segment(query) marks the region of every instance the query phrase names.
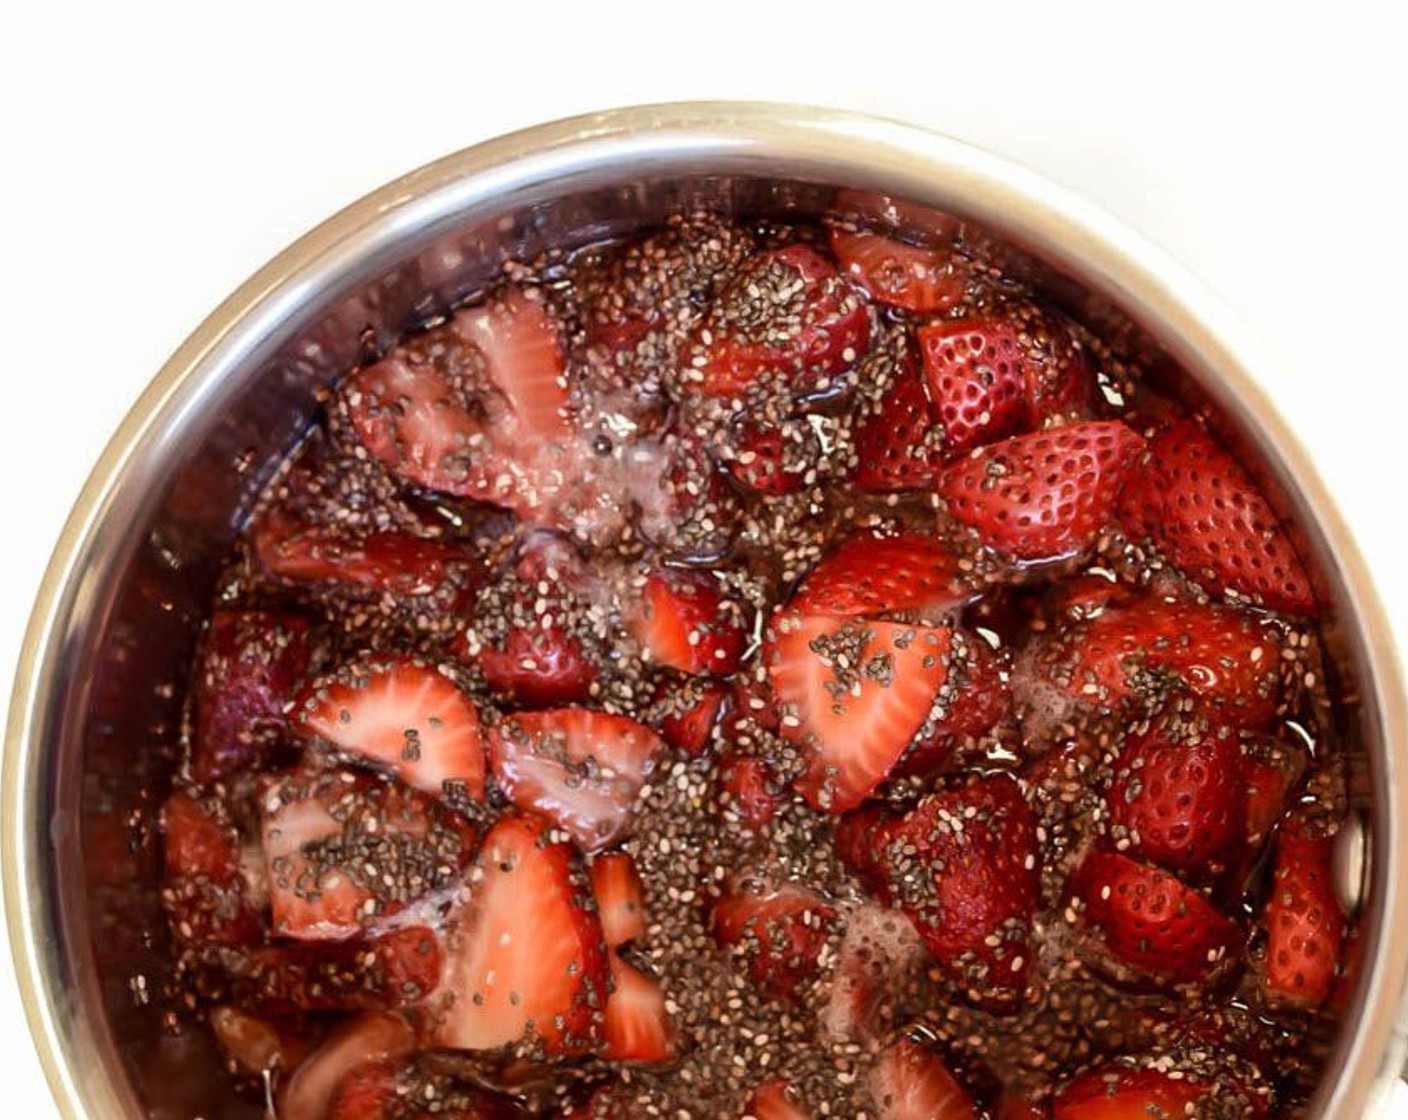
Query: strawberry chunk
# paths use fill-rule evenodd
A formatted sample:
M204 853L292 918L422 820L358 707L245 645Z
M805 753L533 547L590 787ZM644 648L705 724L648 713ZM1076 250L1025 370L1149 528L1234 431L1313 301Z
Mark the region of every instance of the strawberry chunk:
M219 610L212 616L194 686L194 739L192 763L197 781L210 782L258 765L262 759L289 734L287 710L311 665L313 653L309 621L299 616L275 612Z
M980 1114L969 1095L955 1078L939 1055L927 1047L902 1037L885 1049L877 1058L869 1077L869 1091L876 1105L878 1120L979 1120Z
M311 1050L312 1040L295 1028L303 1025L294 1020L278 1020L272 1017L262 1018L230 1005L222 1005L210 1009L207 1021L224 1057L233 1069L245 1077L261 1077L265 1071L294 1069Z
M399 1015L383 1012L364 1014L343 1024L315 1051L304 1060L284 1083L279 1094L277 1114L283 1120L327 1120L329 1104L339 1085L355 1070L368 1064L400 1059L410 1054L415 1046L415 1034L409 1024Z
M332 942L279 945L256 950L238 973L236 989L244 1003L270 1015L285 1016L291 1013L366 1010L390 1010L414 1006L435 991L441 979L442 955L435 933L426 926L408 925L369 937Z
M329 1102L326 1120L508 1120L519 1115L518 1110L505 1099L445 1078L421 1072L415 1065L398 1062L373 1062L356 1067L343 1078Z
M727 818L735 820L749 831L760 832L770 823L781 809L784 791L782 782L771 765L764 759L734 753L726 756L719 763L718 774L720 812Z
M1254 738L1243 743L1242 770L1245 778L1247 839L1248 844L1254 851L1261 845L1284 815L1308 768L1308 752L1304 746L1276 739Z
M477 837L467 821L424 795L370 775L347 771L332 771L310 776L293 776L274 781L261 795L263 849L269 883L273 931L278 935L305 940L341 939L378 925L420 897L449 886L472 858Z
M885 904L902 910L913 922L929 952L973 1003L1000 1006L1011 1003L1022 994L1033 958L1031 935L1040 877L1035 820L1018 783L1008 773L972 778L949 790L923 798L911 812L895 819L868 809L845 819L837 835L837 852Z
M804 392L825 392L864 355L870 340L870 316L863 297L825 259L807 245L794 245L753 256L716 298L692 346L690 385L706 397L738 397L767 380Z
M1122 503L1122 515L1132 532L1147 538L1180 569L1213 592L1235 591L1272 609L1305 616L1315 612L1315 597L1308 575L1282 524L1247 472L1197 421L1184 420L1155 435L1138 469L1131 475Z
M644 889L633 859L626 853L604 853L595 857L590 866L591 880L605 942L608 948L614 949L643 937L646 930Z
M666 1007L665 993L660 983L623 960L613 951L610 961L612 991L607 999L604 1016L602 1057L608 1061L652 1065L670 1062L676 1055L676 1031Z
M1262 982L1268 1001L1274 1005L1306 1010L1318 1007L1330 996L1339 972L1347 920L1335 892L1332 865L1334 837L1315 834L1295 817L1283 824L1276 841L1276 858L1271 891L1263 918L1267 936Z
M510 715L489 731L489 750L495 781L517 806L549 817L589 852L609 847L626 832L639 791L653 770L665 743L650 729L628 718L581 708L566 708Z
M1199 1105L1209 1099L1218 1087L1202 1079L1192 1079L1181 1071L1164 1071L1156 1069L1131 1069L1121 1066L1098 1067L1069 1082L1056 1097L1053 1107L1053 1120L1147 1120L1151 1117L1172 1117L1197 1116Z
M1050 560L1079 554L1091 548L1110 522L1126 475L1145 444L1142 438L1119 421L1093 421L1037 433L1016 436L982 447L945 468L939 476L938 491L946 500L951 517L974 530L985 545L1024 561Z
M811 1115L796 1102L796 1094L789 1082L784 1079L776 1079L759 1086L750 1096L744 1108L744 1120L811 1120Z
M858 490L879 494L929 488L933 482L938 461L936 442L936 413L906 344L898 358L877 351L877 356L867 361L862 372L873 372L873 384L866 386L870 398L858 408L853 427L855 462L851 482Z
M808 758L807 770L796 785L812 806L830 812L842 812L859 804L885 780L925 720L947 676L951 631L889 622L868 622L788 611L775 620L765 642L764 659L783 713L781 734L801 745Z
M759 494L777 496L795 493L816 480L822 452L815 432L805 418L793 417L777 422L765 422L745 416L734 423L730 430L724 465L733 478L744 487Z
M1247 796L1239 745L1226 735L1214 735L1181 744L1152 731L1129 742L1120 756L1106 799L1113 839L1129 854L1170 870L1203 878L1213 878L1235 865L1245 845Z
M752 982L778 998L791 999L817 975L821 955L837 917L836 909L813 891L790 883L775 885L752 875L741 876L712 910L712 927L716 941L734 956Z
M599 1032L598 1016L608 994L607 953L579 860L571 844L551 841L547 823L530 818L510 816L500 820L486 837L468 883L467 898L452 917L444 984L431 1006L430 1044L438 1047L476 1051L510 1047L516 1056L581 1055L594 1048Z
M745 645L744 620L740 604L727 597L717 578L706 572L662 570L646 576L638 613L633 620L632 631L652 661L687 674L729 675L738 668Z
M1104 949L1137 977L1164 988L1205 982L1237 958L1245 939L1237 923L1219 912L1203 895L1162 870L1117 854L1091 852L1072 878L1073 895L1083 904L1085 924L1094 931Z
M853 536L822 559L806 576L790 604L793 609L808 614L847 618L858 616L877 617L894 614L917 615L932 623L962 604L973 593L965 584L959 558L947 544L921 533L907 532L891 537Z
M297 723L304 733L354 759L391 772L411 787L454 801L462 799L483 800L485 789L485 762L479 715L474 705L448 678L434 668L408 658L366 659L351 664L310 686L296 705Z
M703 757L708 751L723 718L733 701L733 691L724 683L709 678L691 677L679 682L662 682L657 698L650 710L649 720L669 745L693 758Z
M949 767L963 748L975 745L978 740L1011 720L1014 703L1008 681L1008 663L1005 651L996 650L981 636L961 628L954 628L950 675L940 692L933 708L897 767L896 773L901 776L932 776Z
M895 993L902 990L908 978L928 970L926 951L912 922L898 911L867 903L851 911L839 949L819 1022L825 1038L831 1042L869 1044L882 1035L884 1013L896 1003Z
M234 946L250 944L262 937L263 925L245 880L239 835L215 810L178 790L170 796L160 812L164 843L165 879L161 896L173 935L180 944L198 947L208 944Z
M914 246L872 233L837 230L832 231L831 247L839 263L841 272L860 285L875 302L918 313L946 312L960 301L966 289L968 273L961 260L951 253Z

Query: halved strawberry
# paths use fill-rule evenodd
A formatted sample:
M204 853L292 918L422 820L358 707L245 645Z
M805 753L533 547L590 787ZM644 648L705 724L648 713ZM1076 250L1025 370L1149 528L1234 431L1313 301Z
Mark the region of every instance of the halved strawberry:
M611 992L607 999L602 1030L603 1042L601 1057L609 1061L653 1065L672 1061L676 1052L676 1032L666 1004L664 991L659 981L637 969L612 952L610 956Z
M362 1010L390 1010L415 1006L437 989L442 975L442 951L435 932L426 926L406 925L366 938L318 943L280 944L254 951L237 972L235 988L243 1004L275 1017L293 1013Z
M247 945L262 937L263 921L253 902L243 872L240 836L217 810L199 802L185 792L177 791L168 798L161 811L165 869L162 900L175 941L198 947L206 945Z
M637 796L665 745L655 732L629 718L583 708L566 708L512 714L490 729L487 741L495 782L518 807L546 815L589 852L608 847L627 830Z
M1154 436L1139 467L1131 474L1122 503L1122 514L1132 532L1148 537L1177 567L1215 593L1232 589L1273 609L1304 615L1315 611L1315 596L1304 567L1280 521L1247 472L1196 420L1183 420Z
M759 832L771 822L781 807L784 790L781 782L772 766L764 759L734 753L725 756L719 763L718 773L720 812L726 820L735 820L749 831Z
M1263 919L1267 937L1262 983L1269 1002L1275 1005L1300 1009L1312 1009L1322 1005L1332 992L1340 967L1347 920L1335 892L1332 866L1334 839L1307 828L1300 819L1292 817L1283 824L1278 834L1272 888Z
M192 763L196 780L206 783L257 765L289 732L287 709L310 667L313 654L309 620L293 614L262 611L218 610L212 615L194 685L194 733Z
M858 805L885 780L930 712L947 675L951 633L946 629L787 612L773 621L764 646L764 660L783 713L781 734L801 745L808 755L808 770L798 782L798 789L815 808L839 813Z
M468 697L437 669L405 657L367 658L345 666L310 686L295 706L296 720L303 732L353 758L391 772L411 787L455 801L464 798L483 800L485 789L485 758L478 711Z
M972 777L951 789L924 798L909 813L896 818L866 810L844 821L837 835L837 853L886 904L902 910L914 924L931 955L957 983L968 999L983 1005L1008 1005L1021 994L1034 957L1031 935L1040 877L1035 819L1016 780L1006 773Z
M1097 934L1099 945L1139 978L1163 987L1202 983L1236 959L1246 939L1236 922L1219 912L1202 894L1161 870L1114 853L1091 852L1071 879L1072 894L1082 903L1085 923Z
M950 252L914 246L876 234L835 229L832 233L831 247L839 263L841 272L859 284L876 302L917 313L943 312L949 310L963 298L969 275L963 261Z
M851 537L828 554L806 575L789 605L798 612L841 618L915 614L931 623L958 607L974 593L966 584L959 557L949 545L933 537L918 532L905 532L884 538L866 534Z
M745 646L744 617L740 603L729 597L716 577L706 572L663 569L646 576L637 612L632 620L632 630L651 661L685 673L727 675L737 669Z
M392 1012L364 1014L343 1024L315 1051L303 1060L283 1084L279 1094L277 1115L286 1120L327 1120L329 1102L344 1079L353 1071L368 1064L403 1058L415 1049L415 1033L405 1019Z
M449 886L472 857L477 837L472 826L459 815L420 793L371 775L349 771L333 771L307 775L294 775L271 782L261 793L263 847L270 893L273 933L303 940L342 939L379 924L422 896Z
M822 453L816 434L804 417L791 417L779 422L764 422L744 415L730 427L724 464L736 482L757 493L772 496L780 496L797 492L815 480Z
M608 948L614 949L643 937L646 930L644 888L632 857L624 852L597 854L590 866L591 880L605 942Z
M1200 1115L1199 1109L1217 1090L1216 1084L1199 1078L1191 1078L1182 1070L1132 1069L1121 1064L1095 1068L1069 1082L1056 1097L1053 1106L1053 1120L1150 1120L1157 1117L1179 1118Z
M978 1120L980 1115L971 1098L950 1071L941 1057L928 1047L907 1038L900 1038L878 1055L869 1077L868 1087L876 1106L878 1120Z
M689 677L679 681L662 682L647 718L670 746L692 757L701 757L707 753L726 710L732 705L734 693L726 684L710 678Z
M746 1103L742 1120L811 1120L811 1115L797 1103L795 1091L786 1079L777 1079L759 1086L751 1095Z
M866 352L870 337L870 314L858 290L837 274L835 269L812 248L801 244L754 255L718 295L696 337L689 360L688 383L707 397L740 397L758 383L769 380L805 392L824 392Z
M1248 844L1254 851L1268 837L1287 809L1306 772L1309 760L1306 748L1301 744L1270 738L1253 738L1243 743L1242 769L1245 780L1247 802L1245 814Z
M467 883L467 899L451 919L444 985L430 1005L430 1045L452 1049L487 1050L511 1047L518 1056L580 1055L592 1049L599 1035L599 1017L608 995L607 952L576 852L570 844L552 841L548 824L530 817L507 816L488 833Z
M514 423L511 430L499 434L518 440L543 440L562 437L568 429L566 417L569 397L564 377L565 362L559 345L556 326L541 303L526 296L521 289L510 287L497 300L458 312L451 321L455 332L478 349L487 363L489 377L508 402Z
M1079 554L1091 547L1110 522L1125 478L1144 445L1143 438L1118 421L1094 421L1005 439L982 447L942 470L937 486L955 520L973 529L985 545L1023 561L1047 560Z
M936 415L906 343L900 357L877 356L862 366L862 375L875 370L874 398L863 403L856 413L853 429L855 464L851 481L856 488L865 492L886 493L927 488L932 484L939 459L935 431Z
M932 776L951 766L961 748L968 746L1010 720L1013 710L1013 700L1008 681L1009 661L1005 650L995 649L980 635L959 627L954 629L949 677L940 692L933 708L897 767L896 774L902 776Z
M774 884L759 876L743 873L713 908L712 925L715 939L739 961L751 981L779 998L792 999L817 973L821 955L837 917L837 910L817 893L792 883Z
M1169 870L1204 879L1215 877L1235 865L1245 846L1247 795L1239 744L1227 735L1208 735L1189 742L1179 742L1156 730L1132 739L1121 752L1106 799L1112 837L1121 850Z

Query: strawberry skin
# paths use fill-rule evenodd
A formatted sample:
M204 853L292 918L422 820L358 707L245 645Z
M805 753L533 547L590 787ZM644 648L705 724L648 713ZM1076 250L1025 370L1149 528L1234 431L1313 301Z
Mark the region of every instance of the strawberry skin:
M1267 936L1263 984L1268 1000L1274 1005L1307 1010L1321 1006L1331 994L1340 968L1346 927L1345 915L1335 892L1332 866L1333 837L1314 834L1296 817L1284 822L1276 840L1276 857L1271 894L1263 917Z
M934 439L935 410L915 367L907 342L899 356L886 359L878 350L862 370L876 370L874 387L866 386L874 396L859 406L853 424L855 464L850 481L857 490L874 493L888 493L927 488L932 484L938 460Z
M718 771L719 811L726 819L735 820L750 832L761 832L775 817L783 803L783 786L773 767L765 759L739 754L728 754L720 761Z
M632 625L635 635L654 662L688 674L728 675L738 668L745 644L741 606L727 597L718 580L711 573L662 570L647 575L641 594L640 612Z
M751 1094L744 1108L744 1116L753 1120L811 1120L811 1116L795 1101L795 1094L789 1082L784 1079L777 1079L761 1085Z
M949 679L941 689L935 705L896 769L897 775L924 777L939 773L950 766L959 750L1011 721L1013 701L1008 681L1009 660L1005 649L995 649L980 635L959 627L954 630Z
M1299 615L1314 614L1315 598L1307 573L1277 516L1243 467L1195 420L1184 420L1155 435L1140 466L1132 474L1122 502L1122 515L1132 532L1148 538L1184 573L1213 592L1233 590L1276 610Z
M161 812L165 867L162 900L175 941L198 948L208 944L240 946L256 942L262 935L263 923L244 878L238 832L222 818L185 792L177 791L169 797Z
M1122 1066L1098 1068L1076 1078L1062 1089L1053 1104L1052 1120L1153 1120L1164 1116L1169 1120L1198 1115L1197 1106L1216 1090L1215 1085L1155 1069L1129 1069Z
M711 920L715 939L739 960L751 981L778 998L791 999L817 974L821 954L837 915L835 908L811 890L789 883L776 886L744 876L714 907Z
M950 253L915 246L876 234L837 229L832 232L831 247L843 274L861 286L874 302L918 313L945 312L961 300L967 287L968 274L959 258Z
M422 1073L416 1067L395 1062L373 1062L354 1068L340 1083L328 1106L326 1120L510 1120L519 1115L517 1108L507 1100L477 1089L468 1089L456 1082Z
M1083 903L1085 924L1097 933L1105 950L1136 975L1162 988L1203 982L1240 954L1245 938L1237 924L1222 914L1201 894L1165 872L1116 853L1091 852L1072 878L1073 894Z
M1094 421L1011 438L989 444L950 464L940 474L937 487L954 519L974 530L985 545L1019 560L1034 561L1056 559L1078 554L1091 547L1111 520L1125 477L1144 445L1144 439L1119 421Z
M362 1014L341 1025L283 1081L277 1100L277 1115L283 1120L328 1120L328 1107L340 1084L354 1071L369 1064L402 1059L415 1049L415 1033L404 1017L388 1012Z
M768 496L780 496L795 493L816 479L816 466L820 459L820 447L812 430L803 419L795 418L779 423L766 423L745 417L733 425L730 432L728 453L724 460L726 468L736 481L751 491Z
M921 533L907 532L888 537L854 535L822 559L806 576L789 606L802 613L840 618L916 614L927 621L936 621L971 597L972 591L965 586L958 556L947 544Z
M733 703L733 691L728 684L708 678L691 677L679 682L662 682L655 701L649 712L649 721L670 746L693 758L703 757L708 752L723 718Z
M365 1010L391 1010L414 1006L435 991L441 979L442 957L436 934L426 926L406 925L369 937L332 942L279 944L253 952L235 987L242 1003L268 1015L283 1017L296 1013Z
M1245 780L1247 797L1246 814L1248 844L1254 851L1264 842L1287 809L1308 768L1308 752L1304 746L1286 741L1261 737L1248 740L1243 745L1242 769Z
M972 1100L936 1052L907 1038L901 1038L892 1044L877 1057L869 1078L869 1091L876 1105L878 1120L979 1120L980 1114Z

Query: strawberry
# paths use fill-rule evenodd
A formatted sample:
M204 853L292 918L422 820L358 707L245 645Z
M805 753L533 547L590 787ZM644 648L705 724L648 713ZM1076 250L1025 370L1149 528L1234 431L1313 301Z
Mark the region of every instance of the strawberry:
M841 272L860 285L875 302L917 313L945 312L961 300L967 286L967 273L960 258L950 253L913 246L877 234L836 229L832 231L831 248L839 263Z
M1254 851L1267 838L1290 804L1293 794L1300 785L1308 766L1308 752L1303 745L1270 738L1253 738L1243 743L1242 770L1245 778L1247 843Z
M1121 753L1106 798L1112 835L1120 850L1169 870L1203 878L1215 877L1235 864L1245 844L1247 795L1239 744L1225 735L1212 735L1188 742L1177 742L1156 730L1130 740Z
M731 426L724 465L734 480L752 492L770 496L780 496L795 493L815 480L822 450L815 432L804 419L795 417L779 422L766 422L743 416Z
M664 990L658 981L630 965L614 952L610 955L611 992L607 999L604 1016L601 1057L609 1061L653 1065L672 1061L676 1051L676 1032L666 1007Z
M268 1015L281 1016L303 1011L391 1010L415 1005L434 992L441 979L442 955L435 933L426 926L406 925L366 938L319 943L282 944L254 951L239 974L236 989L242 1001Z
M336 770L309 776L290 776L268 783L261 795L263 853L266 861L274 934L304 940L342 939L378 925L423 895L446 888L473 857L477 836L467 821L423 794L368 774Z
M262 1018L230 1005L222 1005L210 1009L207 1021L225 1059L234 1070L243 1076L261 1077L266 1070L293 1070L312 1048L312 1041L305 1032L295 1028L305 1026L297 1020L280 1020L272 1017Z
M926 622L935 622L964 602L973 593L965 584L958 556L945 543L919 532L906 532L886 538L863 534L849 538L822 559L804 578L789 606L805 614L847 618L858 616L917 615Z
M581 641L557 626L545 627L512 627L506 633L500 646L484 646L470 656L478 665L488 687L501 698L526 707L552 706L587 701L599 676L597 665L587 654ZM466 643L459 649L470 649Z
M513 419L512 430L499 434L525 440L544 440L562 437L567 431L568 394L564 379L564 361L558 342L556 327L542 304L525 296L521 290L511 287L498 300L458 312L452 321L455 331L479 350L485 360L490 379L506 400Z
M646 576L638 610L631 627L650 661L685 673L727 676L738 668L745 647L744 618L740 603L728 597L718 579L708 572L663 569Z
M565 708L508 715L488 733L489 754L496 783L517 806L547 816L589 852L606 848L620 838L628 827L638 793L653 771L665 743L651 730L629 718L581 708Z
M1331 994L1340 968L1347 919L1335 893L1332 864L1334 837L1320 835L1309 829L1299 817L1286 820L1278 833L1272 887L1263 918L1267 936L1262 983L1268 1002L1276 1006L1307 1010L1321 1006Z
M943 469L936 485L954 520L973 529L985 545L1023 561L1047 560L1079 554L1092 547L1111 520L1124 479L1145 444L1142 438L1119 421L1094 421L1032 434L1014 436L982 447Z
M885 780L928 715L947 676L951 631L889 622L865 622L789 611L776 618L765 641L764 661L783 712L782 735L802 746L809 763L797 786L814 808L840 813L859 804Z
M598 854L590 865L591 880L605 942L608 948L614 949L643 937L646 931L644 889L634 862L628 854L618 852Z
M510 1046L520 1056L581 1054L591 1049L598 1038L598 1017L608 992L607 952L575 851L570 844L551 841L548 824L529 817L506 816L495 825L486 838L468 882L467 898L452 916L444 985L430 1006L430 1045L465 1050L491 1050Z
M1276 514L1242 465L1229 455L1198 422L1186 419L1155 435L1139 467L1131 474L1120 512L1133 534L1146 537L1180 569L1212 592L1234 591L1272 609L1302 615L1315 613L1315 596L1304 567Z
M165 846L165 880L161 897L176 941L198 947L207 944L237 946L251 943L261 938L263 922L251 899L244 875L238 833L218 815L185 792L177 791L168 798L160 814Z
M391 772L411 787L450 799L483 800L485 789L485 762L479 715L473 703L445 676L433 668L407 657L380 659L368 658L348 665L309 686L295 707L296 721L304 734L354 759Z
M647 506L639 520L642 535L669 555L699 563L721 558L727 554L736 524L741 520L737 490L729 485L698 432L667 431L657 448L663 463L663 483L655 497L655 506Z
M763 759L740 754L729 754L720 761L718 772L720 813L727 819L735 820L750 832L760 832L772 821L780 809L783 801L782 784L773 768Z
M875 395L858 409L853 428L855 463L851 479L855 488L864 492L885 493L929 488L933 481L938 460L934 435L936 413L916 370L907 343L899 358L888 358L880 352L862 367L862 373L877 370L871 391Z
M871 1071L868 1086L877 1109L876 1120L978 1120L980 1114L969 1095L954 1077L940 1056L928 1047L907 1038L900 1038L879 1054Z
M691 348L689 385L706 397L740 397L756 385L772 379L805 392L825 392L866 352L870 337L870 317L863 297L812 248L799 244L753 256L716 298Z
M896 775L922 777L931 776L947 768L961 750L1010 720L1013 709L1012 695L1008 683L1008 661L1005 651L995 649L981 636L961 628L954 628L950 675L940 692L934 707L896 768Z
M1091 852L1070 880L1073 893L1083 906L1085 922L1114 960L1137 976L1161 988L1205 982L1239 954L1245 939L1238 925L1220 912L1201 894L1165 872L1118 854Z
M765 1083L753 1091L745 1105L743 1120L811 1120L811 1116L795 1100L796 1094L789 1082L784 1079L777 1079Z
M1164 1071L1156 1068L1132 1069L1120 1065L1099 1067L1072 1080L1058 1093L1053 1106L1053 1120L1151 1120L1158 1117L1177 1118L1200 1115L1199 1107L1217 1091L1217 1085L1201 1079L1191 1079L1181 1071Z
M994 1120L1048 1120L1049 1112L1046 1107L1017 1092L1007 1091L1001 1095L994 1113Z
M337 1087L328 1105L326 1120L508 1120L519 1115L518 1110L504 1098L451 1081L447 1078L423 1073L414 1066L396 1062L372 1062L357 1067L348 1073Z
M902 910L914 924L930 953L974 1003L997 1006L1009 1004L1022 992L1032 962L1031 925L1038 894L1040 872L1035 820L1018 783L1007 773L973 777L943 792L925 797L910 812L897 818L876 810L865 810L844 820L837 834L837 854L886 904Z
M711 920L715 940L738 960L751 981L779 999L797 998L800 989L811 981L819 969L819 960L837 917L836 909L815 892L791 883L773 884L758 876L746 874L740 876L713 908Z
M192 764L196 780L207 783L255 766L288 735L289 725L285 710L311 667L313 653L310 622L297 615L259 611L217 610L211 619L194 685L194 732Z
M693 758L703 757L708 751L722 720L733 703L733 690L723 683L710 678L690 677L678 682L662 682L648 718L671 747Z
M903 989L909 977L927 972L926 952L913 923L900 912L871 904L864 904L850 911L819 1019L824 1038L833 1044L871 1043L884 1029L884 1013L896 1003L893 993Z
M355 1070L368 1064L405 1058L416 1048L415 1032L401 1016L387 1012L364 1014L341 1025L283 1081L278 1098L276 1114L283 1120L328 1120L329 1103L341 1083Z

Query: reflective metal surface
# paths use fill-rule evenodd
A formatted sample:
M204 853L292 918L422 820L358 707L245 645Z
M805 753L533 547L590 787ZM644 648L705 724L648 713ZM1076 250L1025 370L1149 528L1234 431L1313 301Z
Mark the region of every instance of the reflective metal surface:
M693 206L811 218L839 207L872 211L904 223L952 219L884 206L882 194L943 211L1010 245L1012 265L1116 347L1149 360L1171 389L1222 410L1226 436L1257 464L1274 501L1298 523L1328 611L1327 632L1338 689L1347 700L1338 729L1354 760L1353 797L1368 819L1365 969L1310 1114L1340 1120L1366 1116L1401 1067L1407 1031L1402 1004L1408 961L1408 896L1403 864L1408 807L1402 683L1378 602L1333 504L1254 379L1263 362L1224 313L1190 277L1111 219L1029 172L948 139L884 120L782 106L699 104L637 108L559 122L496 140L430 165L358 202L292 246L225 302L173 356L128 416L92 474L61 538L35 608L10 707L3 775L3 873L13 949L32 1028L61 1112L68 1118L242 1116L249 1110L227 1101L200 1039L163 1040L140 996L160 982L164 932L156 901L157 847L149 829L172 765L186 661L217 564L250 497L315 413L314 391L352 363L364 331L389 335L477 289L506 258L627 232Z

